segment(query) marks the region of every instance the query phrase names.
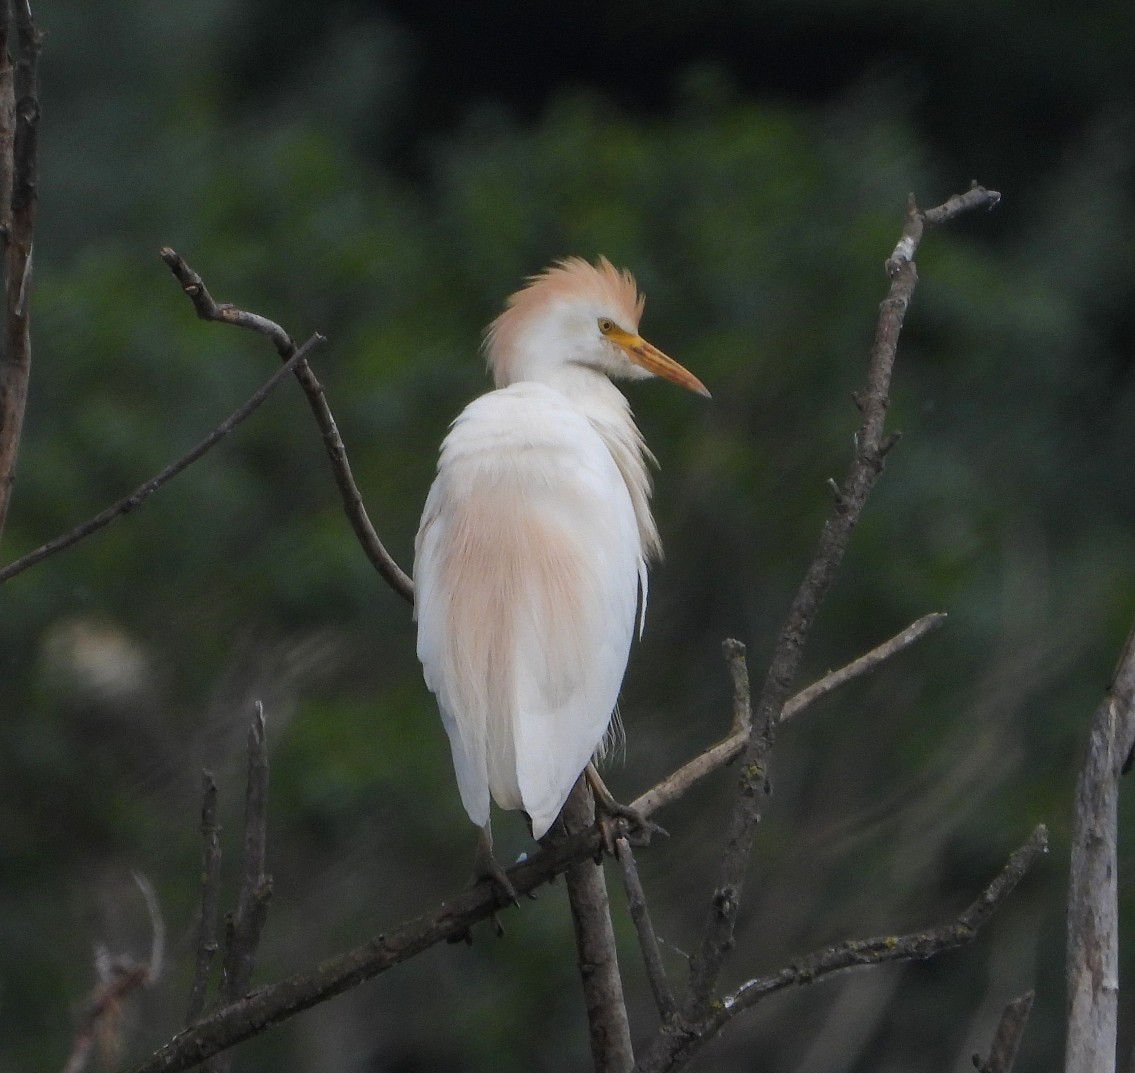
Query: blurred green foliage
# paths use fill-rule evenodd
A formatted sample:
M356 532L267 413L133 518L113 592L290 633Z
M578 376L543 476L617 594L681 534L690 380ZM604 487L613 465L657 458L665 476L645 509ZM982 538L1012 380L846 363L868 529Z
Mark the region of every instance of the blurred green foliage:
M1071 792L1082 735L1133 612L1135 405L1132 389L1132 99L1107 78L1132 18L1117 8L1067 19L1078 48L1054 54L1054 16L1021 4L987 4L977 29L951 4L893 26L897 49L929 35L940 67L971 63L957 102L925 98L873 56L857 80L809 103L753 93L749 74L686 52L663 101L644 109L578 76L544 89L537 115L490 95L433 105L453 119L408 143L414 73L429 63L387 13L347 2L270 26L261 5L212 0L194 5L90 4L43 10L43 145L32 392L5 562L89 516L188 449L267 377L276 359L264 341L197 320L156 256L169 243L203 274L215 296L278 319L295 337L328 336L314 358L378 530L404 567L446 423L484 386L478 334L524 277L561 255L602 253L633 270L649 297L643 330L712 387L712 404L657 385L635 386L631 400L661 464L656 501L668 559L652 580L649 622L623 691L628 747L610 782L628 798L724 731L730 709L720 639L744 638L757 680L849 455L857 387L908 189L930 205L976 177L1005 192L1002 208L927 237L893 390L892 426L903 431L808 653L808 677L847 661L931 609L951 613L945 630L784 731L732 971L739 980L834 939L930 924L956 912L1039 820L1054 828L1054 854L973 948L926 965L891 969L783 998L732 1031L708 1060L714 1069L943 1069L986 1047L1001 1006L1029 986L1039 991L1019 1070L1051 1068L1061 1040L1064 864ZM247 424L138 511L0 589L0 1070L60 1068L80 1001L93 985L92 944L143 955L148 928L128 870L144 871L158 887L171 935L167 978L131 1005L122 1040L136 1056L180 1027L193 946L199 767L218 772L229 857L236 859L245 717L252 697L264 699L274 760L270 856L277 889L257 980L293 973L442 899L467 879L472 843L432 701L420 682L408 609L373 574L343 519L315 428L295 387L287 384ZM241 1070L584 1069L586 1038L562 889L507 917L507 938L431 952L242 1049ZM700 923L731 781L727 774L661 819L673 837L642 856L646 882L677 980ZM1053 118L1066 148L1023 161L1044 120L1029 93L1050 69L1069 106ZM756 5L709 5L699 14L661 6L657 33L728 23L750 32ZM654 1024L627 920L619 919L636 1033ZM1029 132L1004 135L973 102L988 77L999 116L1018 108ZM819 4L774 7L789 29L838 16ZM861 3L854 19L886 41L891 5ZM498 835L509 852L526 849L519 819L503 816ZM652 15L629 5L624 34L649 31ZM1130 923L1132 871L1120 880ZM272 42L281 63L254 66Z

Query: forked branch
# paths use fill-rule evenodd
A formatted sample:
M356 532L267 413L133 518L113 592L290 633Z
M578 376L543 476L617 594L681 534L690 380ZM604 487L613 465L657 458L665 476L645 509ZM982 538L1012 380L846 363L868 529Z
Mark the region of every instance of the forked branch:
M996 205L1001 196L974 184L970 191L924 213L909 199L902 236L886 265L890 288L880 307L863 390L855 398L862 415L847 476L837 490L834 508L823 526L818 546L782 627L759 698L740 767L740 777L715 886L706 915L702 940L693 958L690 987L682 1009L682 1018L692 1023L702 1023L711 1008L722 965L731 946L756 829L768 787L767 765L778 723L793 684L816 616L832 585L855 528L897 436L884 431L890 384L903 322L918 280L914 260L926 223L941 223L967 210Z
M712 1006L706 1017L696 1023L668 1021L635 1068L635 1073L662 1073L683 1066L739 1014L773 994L786 989L808 985L848 971L898 961L923 960L970 943L1003 904L1039 856L1048 851L1048 831L1042 824L1011 856L1001 871L973 902L955 918L935 927L901 935L891 935L841 942L806 955L777 972L751 980Z
M81 541L108 525L117 518L134 510L160 488L182 472L206 453L256 410L267 398L275 387L299 364L303 362L315 345L324 341L322 336L314 335L297 350L281 368L275 371L248 400L188 452L127 495L86 521L0 569L0 585L33 566L44 559Z
M369 518L353 476L346 450L333 415L327 403L323 387L306 361L300 361L294 370L318 425L346 515L359 542L374 567L395 592L408 602L413 603L413 582L398 565L383 545ZM161 257L173 273L201 319L230 324L262 334L272 342L281 358L288 360L294 355L295 345L291 337L280 325L258 314L250 313L230 304L216 302L200 276L173 250L167 247L161 251Z
M310 1007L382 973L434 945L465 936L471 927L512 905L493 883L485 882L459 893L436 909L321 964L316 968L260 989L201 1019L133 1069L133 1073L169 1073L190 1067ZM602 849L603 835L595 826L572 835L508 870L509 879L517 895L527 894L568 869L573 863L594 858ZM739 750L739 746L729 752L716 745L708 751L709 763L698 757L629 804L645 818L680 796L698 780L723 767ZM887 650L888 655L896 654L925 633L928 626L912 633L912 628L902 631L903 644L893 639L874 651ZM734 723L744 697L733 662L735 688ZM876 667L882 659L863 657L855 663L865 667ZM736 661L744 647L735 644L728 647L731 661ZM843 681L848 677L841 671L832 672Z

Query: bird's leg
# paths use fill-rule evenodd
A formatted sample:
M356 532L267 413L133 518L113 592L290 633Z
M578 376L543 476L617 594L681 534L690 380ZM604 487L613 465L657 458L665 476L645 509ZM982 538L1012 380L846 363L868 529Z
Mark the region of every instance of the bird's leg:
M473 884L487 879L493 886L498 895L515 905L519 905L514 887L493 853L491 828L488 822L478 832L476 853L474 857ZM504 928L495 909L490 918L494 931L498 938L504 935ZM472 933L468 929L462 933L451 937L450 942L472 942Z
M645 817L635 809L617 802L602 780L593 762L589 762L585 770L585 775L595 800L596 821L603 835L604 843L609 853L614 857L618 823L623 820L629 828L628 834L634 843L647 844L653 834L667 835L665 829Z
M486 823L478 832L476 853L474 859L474 881L488 879L501 895L514 904L518 904L515 890L505 871L494 856L490 823Z

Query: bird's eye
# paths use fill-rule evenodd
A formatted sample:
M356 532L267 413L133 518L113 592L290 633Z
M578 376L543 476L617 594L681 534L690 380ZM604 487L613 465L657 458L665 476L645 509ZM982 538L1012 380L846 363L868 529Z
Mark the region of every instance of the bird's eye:
M615 327L614 323L610 319L604 318L599 318L598 325L599 329L602 334L607 335L613 331Z

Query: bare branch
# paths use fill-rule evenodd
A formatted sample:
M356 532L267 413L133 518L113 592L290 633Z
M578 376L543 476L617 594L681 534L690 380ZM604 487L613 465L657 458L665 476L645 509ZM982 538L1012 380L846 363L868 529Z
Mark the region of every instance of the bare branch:
M592 1055L596 1073L630 1073L634 1063L629 1027L606 884L601 860L586 858L572 864L564 873L575 937L579 969L587 1012ZM595 809L591 791L585 776L581 776L568 798L561 815L566 831L571 834L592 829L595 824Z
M944 624L948 616L941 612L935 612L924 616L887 641L840 669L829 673L791 698L785 705L781 713L780 722L784 723L828 694L856 678L868 673L890 657L914 643L927 633Z
M38 62L42 40L35 25L28 0L15 0L15 40L14 72L4 72L0 105L0 136L11 132L10 155L5 136L3 148L6 159L0 171L0 186L8 196L0 215L5 226L5 323L0 361L0 536L4 528L14 482L29 381L31 361L28 300L30 291L37 198L37 149L40 108L38 98ZM11 49L11 5L4 3L4 44Z
M1066 964L1069 1007L1065 1059L1065 1073L1112 1073L1116 1064L1117 1005L1119 982L1118 946L1117 853L1119 781L1125 761L1135 745L1135 625L1128 636L1108 690L1093 717L1086 756L1077 782L1075 811L1073 819Z
M663 1022L677 1011L677 1003L664 967L657 935L654 928L631 845L626 836L620 836L616 841L616 855L621 868L628 902L628 908L637 933L649 982L661 1017Z
M496 885L484 881L450 899L431 912L321 964L316 970L299 974L258 990L195 1023L137 1066L132 1073L165 1073L188 1068L310 1007L378 975L438 943L460 939L477 923L513 905ZM561 874L575 862L596 858L603 846L603 834L594 826L542 848L541 852L509 869L507 874L517 896L528 893ZM742 749L743 739L735 737L722 742L666 778L630 804L645 818L680 796L699 779L722 766ZM894 654L926 632L908 627L900 636L908 637L904 645L893 638L882 646ZM859 662L866 668L876 664L863 656Z
M931 209L919 211L913 195L908 195L907 210L903 230L899 241L885 265L886 274L892 278L905 263L913 261L923 235L924 225L936 226L947 222L965 213L981 208L992 210L1000 202L1001 196L999 192L987 189L974 181L969 190L962 194L952 196L944 203Z
M983 1061L976 1053L973 1057L974 1066L982 1073L1010 1073L1015 1062L1019 1044L1025 1030L1034 1000L1035 992L1030 990L1007 1004L1000 1019L991 1048L989 1060Z
M982 208L991 210L999 204L1002 195L997 191L988 189L974 180L968 190L961 194L953 195L940 205L924 211L922 216L925 223L935 226L948 222L963 214Z
M220 997L221 1004L226 1004L240 997L249 987L257 950L272 891L271 878L265 874L266 848L268 765L263 707L258 700L255 704L248 735L248 756L241 885L236 909L232 917Z
M0 0L0 248L6 252L11 228L11 202L14 161L13 155L15 128L15 69L12 62L10 45L13 40L13 19L12 0Z
M807 955L775 973L749 981L731 995L716 1003L695 1023L679 1017L665 1024L636 1067L634 1073L664 1073L686 1063L720 1032L735 1016L773 994L786 989L811 984L847 971L898 961L923 960L970 943L1003 904L1038 857L1048 851L1048 830L1042 825L1035 828L1029 839L1011 855L1003 869L972 903L953 920L933 928L896 936L892 935L842 942Z
M63 1068L63 1073L81 1073L86 1067L95 1044L100 1042L106 1050L117 1051L119 1036L118 1032L124 999L137 988L152 986L160 977L164 958L165 924L153 886L141 873L133 873L133 877L143 897L151 923L151 950L148 962L137 962L130 955L113 956L102 946L96 947L95 964L99 982L85 1001L82 1020L77 1029L70 1054Z
M295 375L304 391L320 431L346 515L359 542L372 564L391 588L408 602L413 603L413 583L385 549L370 520L355 482L343 441L326 400L324 388L305 361L295 367ZM282 358L291 358L295 343L282 327L262 316L244 311L232 305L215 302L200 276L173 250L167 247L161 251L161 257L170 268L202 319L230 324L258 332L270 339Z
M318 344L326 340L316 333L238 409L186 454L141 485L128 495L85 522L0 569L0 585L46 558L77 543L101 529L120 516L131 512L162 486L182 472L214 446L259 407L281 380L305 359L306 355Z
M201 827L203 842L202 853L200 918L194 972L186 1021L189 1025L198 1018L204 1010L212 961L218 949L217 934L219 915L221 868L220 829L216 823L217 787L213 775L207 771L202 771L203 797Z
M935 612L922 617L899 633L844 667L829 673L791 698L783 707L780 717L781 723L795 717L820 699L841 686L873 670L880 664L913 644L927 633L943 624L947 617L944 613ZM739 730L737 720L740 707L737 701L736 682L735 678L734 725L729 736L685 764L633 802L631 807L647 815L679 799L693 785L708 774L731 763L743 750L748 740L748 729ZM736 650L728 646L740 643L726 641L726 653L731 662L731 675L735 667Z
M465 935L473 925L514 904L496 885L486 880L453 896L435 909L349 951L326 960L311 971L300 973L270 986L259 988L186 1029L133 1069L135 1073L167 1073L188 1068L316 1004L345 991L409 959L433 945ZM569 836L508 870L509 879L517 895L528 893L582 860L595 858L602 848L602 835L595 825L584 831Z
M752 716L750 682L746 659L746 647L739 641L728 637L723 643L723 654L729 666L733 692L733 711L731 734L743 733L748 734L751 728Z
M870 355L865 388L856 398L862 417L855 441L855 454L820 537L818 546L780 632L760 697L740 769L740 777L715 887L706 916L702 941L693 959L689 992L683 1007L684 1018L696 1021L705 1017L725 958L733 943L733 932L757 824L768 789L766 769L779 718L798 670L812 624L834 580L857 523L896 437L884 432L890 382L903 322L918 279L913 260L922 232L910 222L918 210L911 201L901 242L902 256L893 255L886 266L890 277L889 291L880 308ZM972 191L922 216L945 219L989 201Z

